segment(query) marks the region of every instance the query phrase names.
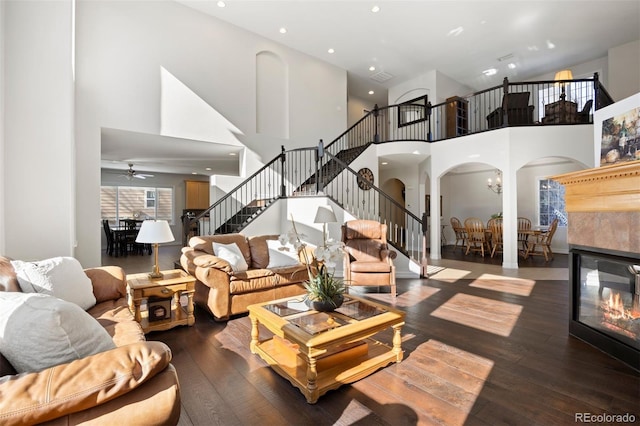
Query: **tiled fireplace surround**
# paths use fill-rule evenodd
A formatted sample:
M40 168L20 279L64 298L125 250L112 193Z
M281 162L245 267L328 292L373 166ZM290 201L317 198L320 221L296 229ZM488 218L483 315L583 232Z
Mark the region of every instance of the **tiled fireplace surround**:
M565 186L566 209L568 213L568 241L570 248L570 258L571 312L569 327L570 334L593 345L628 364L633 368L640 370L640 356L639 351L616 339L601 333L580 321L581 296L579 264L582 250L627 258L640 259L640 160L595 168L551 177Z

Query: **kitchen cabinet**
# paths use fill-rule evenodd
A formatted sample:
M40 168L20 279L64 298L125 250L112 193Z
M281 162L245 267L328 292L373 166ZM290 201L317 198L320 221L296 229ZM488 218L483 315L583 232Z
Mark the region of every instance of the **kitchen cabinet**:
M206 209L210 206L209 199L209 182L205 181L189 181L185 181L186 189L186 199L185 208L189 210L192 209Z

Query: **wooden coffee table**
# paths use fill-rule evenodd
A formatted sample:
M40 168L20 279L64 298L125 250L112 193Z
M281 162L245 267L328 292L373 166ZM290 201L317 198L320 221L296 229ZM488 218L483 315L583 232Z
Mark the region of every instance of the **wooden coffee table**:
M279 374L288 380L303 393L308 403L315 403L321 395L346 383L354 382L393 362L399 362L404 358L401 346L401 329L404 324L405 313L387 306L347 294L343 305L334 312L322 313L309 309L300 297L293 297L248 306L252 326L250 347L253 354L257 354ZM375 340L372 336L390 327L393 328L392 347ZM259 334L260 323L275 335L261 342Z

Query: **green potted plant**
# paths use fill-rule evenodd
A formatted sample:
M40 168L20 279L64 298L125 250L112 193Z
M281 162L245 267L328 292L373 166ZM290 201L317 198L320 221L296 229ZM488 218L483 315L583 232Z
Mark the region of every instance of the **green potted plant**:
M297 251L303 254L309 279L303 283L307 291L306 299L310 307L318 311L331 311L342 305L347 288L343 279L335 276L335 266L344 256L342 243L329 240L325 240L323 245L315 248L311 261L305 245L300 238L304 235L298 234L292 217L293 229L286 234L280 235L279 242L284 245L288 243L293 244ZM328 269L333 268L333 273Z

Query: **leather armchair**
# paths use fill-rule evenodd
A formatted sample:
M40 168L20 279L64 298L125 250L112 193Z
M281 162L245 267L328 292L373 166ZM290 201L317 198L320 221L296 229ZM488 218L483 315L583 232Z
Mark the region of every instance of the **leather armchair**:
M386 236L387 225L371 220L352 220L345 223L342 227L342 241L345 245L344 270L344 278L348 286L390 286L392 296L396 297L396 290L395 267L392 260L398 256L396 252L388 248Z

